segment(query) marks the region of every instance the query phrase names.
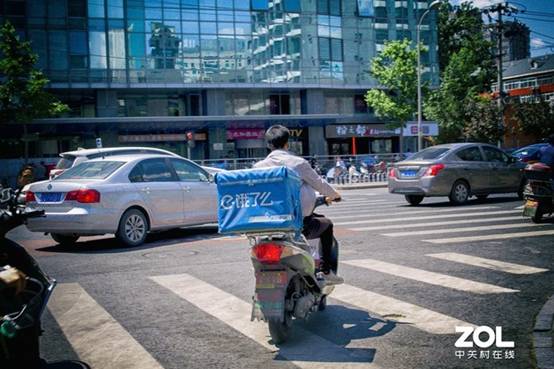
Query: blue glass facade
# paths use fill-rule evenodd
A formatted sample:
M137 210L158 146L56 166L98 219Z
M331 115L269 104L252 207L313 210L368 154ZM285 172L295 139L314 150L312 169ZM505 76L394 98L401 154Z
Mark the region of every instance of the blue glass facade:
M32 41L32 47L39 56L38 65L51 81L50 88L71 106L71 117L234 116L240 121L240 116L302 115L309 118L318 114L339 114L343 116L366 116L364 123L372 123L376 121L364 106L360 97L367 89L377 87L369 72L370 61L382 48L386 40L409 38L415 40L417 18L427 7L428 0L390 0L1 0L0 17L13 23L21 35ZM422 29L422 39L429 47L429 52L422 55L423 65L429 67L425 77L435 84L438 80L435 14L431 13ZM271 119L261 118L259 122L268 125ZM220 122L221 127L228 127L231 121Z

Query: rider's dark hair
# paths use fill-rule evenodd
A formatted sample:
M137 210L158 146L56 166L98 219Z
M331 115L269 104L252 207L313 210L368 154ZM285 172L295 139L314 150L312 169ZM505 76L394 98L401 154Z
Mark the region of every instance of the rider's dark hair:
M269 149L273 150L282 149L288 142L290 134L289 130L285 127L281 125L273 125L266 131L265 136Z

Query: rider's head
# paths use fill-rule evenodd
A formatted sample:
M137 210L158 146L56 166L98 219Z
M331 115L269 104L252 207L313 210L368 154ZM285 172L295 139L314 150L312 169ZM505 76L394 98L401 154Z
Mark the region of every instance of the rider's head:
M266 131L265 136L269 150L273 150L284 149L288 149L288 142L290 134L289 130L285 127L281 125L273 125Z
M547 139L547 141L550 145L554 145L554 134L551 134Z

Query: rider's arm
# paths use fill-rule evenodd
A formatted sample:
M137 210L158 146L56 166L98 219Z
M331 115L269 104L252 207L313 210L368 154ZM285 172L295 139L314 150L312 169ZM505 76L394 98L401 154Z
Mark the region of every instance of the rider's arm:
M323 179L319 176L315 170L314 171L306 160L296 168L298 173L301 177L301 179L307 183L311 187L317 191L324 196L329 197L332 199L337 199L341 197L339 193L330 185Z

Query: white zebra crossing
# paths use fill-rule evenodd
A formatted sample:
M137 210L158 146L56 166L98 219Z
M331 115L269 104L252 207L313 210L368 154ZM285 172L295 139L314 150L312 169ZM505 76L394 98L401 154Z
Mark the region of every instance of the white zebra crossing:
M545 225L540 224L528 223L519 222L519 223L492 225L472 227L448 228L417 231L396 232L392 233L383 233L382 236L395 237L425 235L442 234L453 233L474 232L481 231L498 230L519 228L534 227L540 227Z
M474 325L420 306L409 303L390 297L349 285L348 284L338 285L330 296L331 298L356 307L378 314L386 319L389 318L400 323L408 323L419 329L432 334L454 334L456 326L476 326Z
M60 283L56 288L49 302L48 307L70 344L81 360L87 363L91 368L114 369L163 369L161 365L105 310L77 283Z
M545 230L543 231L520 232L508 233L496 234L484 235L461 237L446 238L436 239L426 239L421 241L436 244L447 244L454 243L473 242L478 241L501 240L519 238L533 237L546 236L554 235L554 230Z
M272 351L276 350L275 346L269 343L269 337L267 324L262 322L250 322L251 304L207 283L187 274L179 274L151 277L151 279L200 309L223 322L242 334L268 349ZM300 368L314 369L319 368L377 368L377 366L368 362L370 358L344 348L296 326L294 335L297 341L295 344L282 346L279 350L279 355L287 359ZM311 351L308 359L306 353L306 347L318 348Z
M414 210L406 210L391 212L387 211L386 215L393 215L395 216L400 215L423 214L430 214L460 212L460 209L453 208L444 209ZM335 216L335 213L324 213L333 219L346 219L355 217L358 218L363 217L364 219L369 218L381 218L385 214L381 211L381 207L368 213L367 210L364 214L356 213L350 216L343 215ZM497 207L493 206L485 206L481 207L474 207L465 209L465 211L469 211L497 209Z
M498 211L481 212L477 212L450 214L443 214L424 216L392 218L388 218L368 219L356 221L338 222L335 223L336 226L342 226L362 224L369 223L379 223L400 222L404 222L435 219L453 218L457 218L472 217L490 215L499 215L519 213L521 212L518 210L500 210Z
M385 262L373 259L361 259L357 260L348 260L341 263L376 271L382 273L388 274L403 278L438 286L471 293L480 294L509 293L519 292L520 291L489 284L460 278L438 273Z
M541 273L549 271L548 269L532 267L532 266L518 264L506 262L463 254L457 253L437 253L433 254L428 254L427 256L443 260L445 260L468 265L480 267L497 271L520 275Z
M404 224L384 225L378 226L349 228L349 230L358 232L373 231L385 230L394 229L419 228L432 226L455 225L460 225L462 221L458 220L451 220L453 221L435 222L414 223ZM521 216L511 216L507 217L480 218L476 219L464 219L463 224L486 223L504 221L521 220Z

